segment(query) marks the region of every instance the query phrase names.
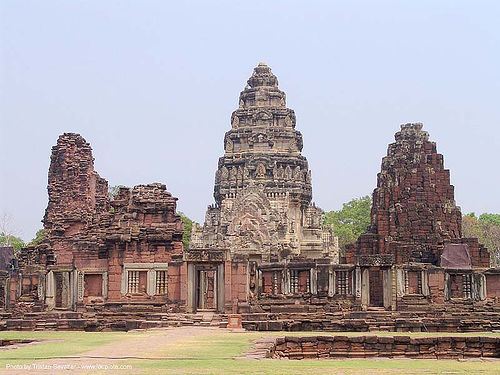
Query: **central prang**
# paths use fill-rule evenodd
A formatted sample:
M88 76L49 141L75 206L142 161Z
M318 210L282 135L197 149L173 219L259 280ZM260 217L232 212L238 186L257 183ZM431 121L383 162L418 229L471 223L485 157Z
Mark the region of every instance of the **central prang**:
M286 263L307 262L297 268L305 275L303 290L311 291L317 286L309 284L309 274L315 271L315 259L320 259L322 264L338 264L338 245L332 230L322 228L322 211L312 203L311 173L306 159L301 153L303 145L301 132L295 130L296 120L294 111L286 107L286 94L278 88L278 80L266 64L260 63L254 70L239 98L239 107L231 116L231 129L224 136L224 155L219 160L215 178L214 196L216 204L208 207L204 228L194 226L189 252L195 259L199 259L197 252L223 251L225 260L234 263L239 262L250 267L250 275L254 275L255 280L250 282L250 294L287 292L290 287L290 273L285 268ZM257 275L264 265L275 265L277 269L269 275L269 286L263 274L264 285L258 289ZM242 295L237 298L246 301L248 296Z

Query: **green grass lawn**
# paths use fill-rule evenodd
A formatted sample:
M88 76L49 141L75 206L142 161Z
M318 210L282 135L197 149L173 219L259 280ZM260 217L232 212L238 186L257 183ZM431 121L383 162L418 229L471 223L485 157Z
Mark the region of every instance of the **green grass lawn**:
M317 332L313 333L297 332L230 332L223 330L209 332L201 330L197 334L184 337L176 341L168 342L156 349L152 350L145 346L140 357L148 357L152 359L133 359L121 360L115 363L132 365L132 370L115 370L92 372L94 374L214 374L260 374L264 375L289 374L311 375L334 374L494 374L500 374L500 360L471 361L461 362L453 360L315 360L236 360L232 358L239 356L254 345L251 341L265 335L281 336L286 335L323 335L327 334L362 335L367 333L333 333ZM136 332L97 332L93 333L79 332L11 332L0 332L0 338L27 338L64 341L42 343L17 349L0 351L0 373L7 363L11 364L33 362L33 358L48 357L57 357L80 354L107 344L133 338L155 340L155 335L160 335L162 331ZM408 333L393 333L383 332L379 335L408 335ZM437 334L416 333L411 336L425 336ZM473 333L468 335L486 335ZM499 337L500 334L488 334Z
M33 358L51 358L65 356L77 355L123 338L138 334L139 333L111 332L88 332L66 331L47 331L43 332L39 331L32 332L28 331L2 331L0 334L0 339L26 339L47 340L47 342L43 342L35 345L31 345L11 350L0 350L0 369L5 368L5 364L20 364L33 362Z

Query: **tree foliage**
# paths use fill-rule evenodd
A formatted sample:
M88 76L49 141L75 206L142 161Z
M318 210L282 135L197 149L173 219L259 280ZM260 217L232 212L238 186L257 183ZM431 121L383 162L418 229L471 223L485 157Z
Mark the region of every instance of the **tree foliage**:
M20 238L12 235L6 234L5 232L1 232L0 235L0 246L4 247L8 247L12 246L14 249L14 253L18 253L25 245L24 241Z
M192 228L194 221L188 218L185 214L181 212L177 212L178 215L180 215L184 225L183 242L184 248L188 248L189 246L192 230Z
M35 246L41 243L46 237L46 233L45 229L42 228L37 231L35 237L27 244L30 245Z
M123 185L118 185L114 186L108 186L108 197L110 201L113 201L118 193L120 189L121 188L126 186Z
M500 214L492 214L484 213L479 216L479 219L474 213L470 213L462 217L462 231L464 237L473 238L478 238L479 242L483 244L490 252L492 256L492 266L500 266Z
M344 249L345 245L355 242L360 234L366 232L370 224L371 203L371 199L368 195L355 199L343 204L342 210L336 211L332 211L324 213L323 224L326 227L333 225L335 234L339 239L339 245L342 250Z

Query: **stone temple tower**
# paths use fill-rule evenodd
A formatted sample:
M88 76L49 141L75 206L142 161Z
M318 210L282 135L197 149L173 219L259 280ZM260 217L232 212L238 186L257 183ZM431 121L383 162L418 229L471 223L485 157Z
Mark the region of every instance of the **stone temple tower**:
M191 249L201 248L226 250L231 258L242 257L260 262L280 261L296 256L307 258L329 257L337 262L338 248L332 231L321 229L321 210L312 204L311 173L306 159L301 153L303 145L301 133L295 129L296 121L294 111L286 107L286 94L278 88L278 80L266 63L260 63L254 70L239 98L239 108L231 115L231 129L224 136L224 155L219 160L215 178L214 198L216 203L208 208L204 228L194 228Z

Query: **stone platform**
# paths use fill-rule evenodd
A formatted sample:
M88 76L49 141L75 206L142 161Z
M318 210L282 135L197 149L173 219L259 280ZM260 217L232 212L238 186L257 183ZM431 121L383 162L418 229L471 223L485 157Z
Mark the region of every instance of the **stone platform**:
M327 359L384 357L389 358L436 359L492 358L500 358L500 337L471 336L427 337L395 336L327 336L305 337L286 336L273 339L275 344L270 346L267 340L265 357L293 359Z

